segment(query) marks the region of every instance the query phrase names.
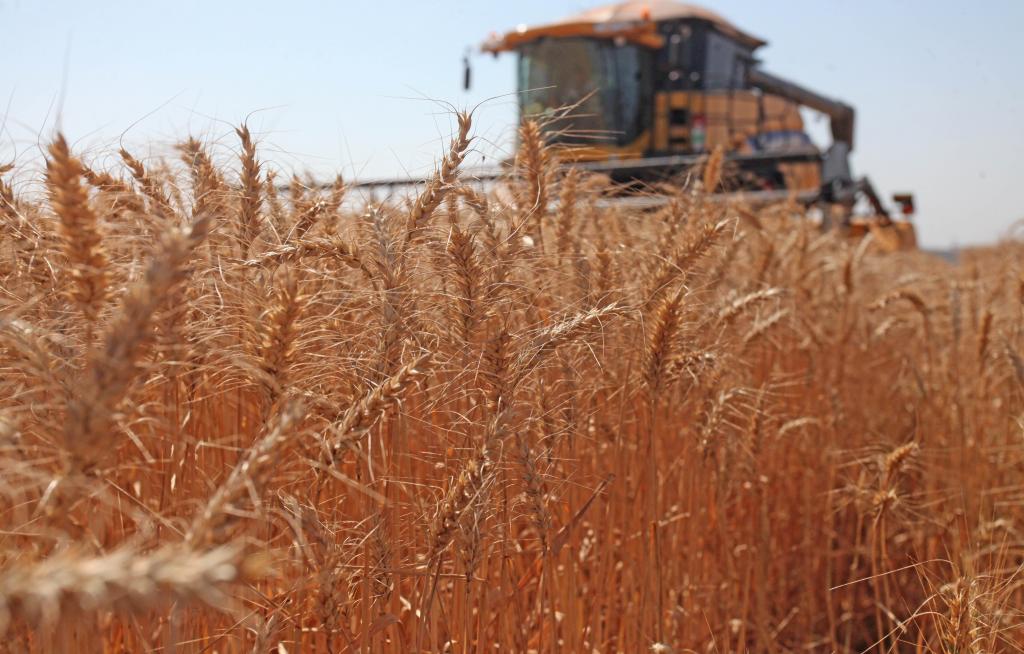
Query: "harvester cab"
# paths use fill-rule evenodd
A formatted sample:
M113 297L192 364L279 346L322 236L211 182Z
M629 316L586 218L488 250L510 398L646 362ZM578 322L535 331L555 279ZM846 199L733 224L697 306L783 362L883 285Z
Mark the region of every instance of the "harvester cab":
M854 147L854 108L763 70L754 53L767 42L742 30L711 10L670 0L633 0L599 7L549 24L519 27L503 35L494 34L481 48L495 56L507 52L518 53L517 85L521 117L540 117L549 128L550 139L570 147L577 165L606 173L617 181L667 181L702 161L716 147L724 148L732 172L731 191L741 192L753 201L795 197L806 204L823 204L824 214L841 216L838 223L852 235L883 230L891 232L885 242L901 250L915 246L913 226L902 216L890 215L866 178L854 179L848 159ZM800 108L806 107L829 116L833 143L823 151L814 145L805 130ZM854 206L868 206L869 215L856 216Z

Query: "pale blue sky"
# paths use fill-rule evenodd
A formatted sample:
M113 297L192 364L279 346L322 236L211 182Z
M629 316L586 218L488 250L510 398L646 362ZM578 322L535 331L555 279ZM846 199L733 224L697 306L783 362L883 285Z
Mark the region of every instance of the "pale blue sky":
M143 156L190 133L215 140L223 157L235 147L230 128L247 117L269 157L285 172L307 168L324 175L338 169L348 176L386 176L428 170L452 124L438 100L462 107L514 91L513 57L475 56L473 92L461 91L461 57L466 47L520 23L543 22L599 3L581 0L313 2L158 0L112 1L0 0L0 22L5 40L0 68L0 117L5 116L0 141L0 160L39 161L39 140L49 137L57 123L78 146L99 154L121 138ZM770 43L759 52L767 69L852 103L858 110L855 173L868 173L882 191L911 190L918 196L920 238L929 247L992 241L1024 213L1024 1L883 0L713 0L703 3ZM477 114L478 151L491 157L509 143L515 119L514 101L506 96L485 104Z

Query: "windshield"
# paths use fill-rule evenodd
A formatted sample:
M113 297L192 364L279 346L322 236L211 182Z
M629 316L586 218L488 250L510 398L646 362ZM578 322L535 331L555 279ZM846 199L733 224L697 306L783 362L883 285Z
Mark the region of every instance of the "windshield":
M520 52L518 84L522 114L526 116L545 116L563 108L575 105L568 118L552 126L560 135L559 141L578 143L609 142L624 145L636 139L643 130L649 110L650 90L650 51L631 45L616 45L613 41L576 38L544 39L524 46Z

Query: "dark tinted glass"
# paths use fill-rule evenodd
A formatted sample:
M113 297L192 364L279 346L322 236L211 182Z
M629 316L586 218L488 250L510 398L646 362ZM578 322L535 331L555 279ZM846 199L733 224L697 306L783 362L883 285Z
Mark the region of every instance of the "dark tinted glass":
M565 119L557 121L551 128L559 130L561 142L611 142L624 145L635 139L645 128L650 108L651 51L631 45L619 45L610 40L574 39L546 39L528 45L521 50L519 69L520 104L525 116L553 116L568 107L574 107Z

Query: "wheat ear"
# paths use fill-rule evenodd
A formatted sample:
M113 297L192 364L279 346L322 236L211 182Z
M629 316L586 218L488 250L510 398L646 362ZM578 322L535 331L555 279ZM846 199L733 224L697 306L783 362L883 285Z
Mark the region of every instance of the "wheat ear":
M260 230L262 199L261 166L257 158L256 149L249 130L245 124L235 130L242 146L240 157L241 168L240 191L237 214L238 226L238 236L239 245L244 257L249 251Z
M81 162L73 156L63 135L59 135L49 147L46 178L51 205L59 220L61 239L71 278L70 298L83 314L90 325L95 323L108 293L108 260L103 247L103 241L98 217L90 205L87 191L82 182L84 168Z
M406 245L418 236L435 211L455 185L459 172L459 168L465 157L472 139L469 135L473 119L469 112L457 112L458 131L440 165L423 190L416 199L408 216L406 224Z
M362 399L344 412L330 429L332 436L329 442L331 453L336 454L367 433L376 421L390 406L399 401L406 391L423 373L423 369L430 360L430 354L424 354L401 368L382 383L375 387Z
M205 542L220 542L223 538L225 528L230 521L232 503L247 491L253 492L262 487L274 452L304 416L302 405L295 401L286 401L274 417L268 422L265 434L244 453L225 481L211 496L202 510L195 518L186 534L185 542L193 547Z
M198 552L175 543L147 553L128 546L97 556L82 555L73 550L54 555L35 563L15 564L0 574L0 634L4 633L13 619L23 619L53 628L63 614L79 611L139 611L173 602L188 603L198 601L213 607L223 608L231 604L224 587L255 576L260 573L255 559L243 556L237 546L220 547Z

